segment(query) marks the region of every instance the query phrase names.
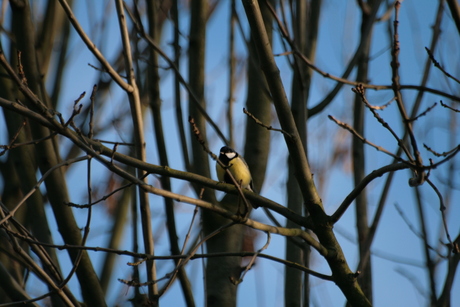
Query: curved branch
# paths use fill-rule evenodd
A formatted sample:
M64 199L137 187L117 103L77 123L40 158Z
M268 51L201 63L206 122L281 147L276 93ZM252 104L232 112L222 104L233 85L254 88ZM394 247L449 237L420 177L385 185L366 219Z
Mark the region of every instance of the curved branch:
M379 177L380 177L386 173L404 169L410 168L410 165L403 163L394 163L375 170L365 177L353 190L344 200L334 214L332 214L330 219L333 224L337 222L345 212L354 200L370 182Z

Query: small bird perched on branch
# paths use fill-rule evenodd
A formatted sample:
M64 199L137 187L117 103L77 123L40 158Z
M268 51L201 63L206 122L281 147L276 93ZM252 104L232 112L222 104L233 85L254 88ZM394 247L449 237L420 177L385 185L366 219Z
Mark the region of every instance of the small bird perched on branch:
M243 158L235 151L231 148L227 146L223 146L220 150L219 160L224 164L225 168L224 168L216 161L216 170L219 181L231 184L235 184L234 183L226 171L227 168L231 173L236 182L241 185L241 187L249 190L254 191L251 174L247 165Z

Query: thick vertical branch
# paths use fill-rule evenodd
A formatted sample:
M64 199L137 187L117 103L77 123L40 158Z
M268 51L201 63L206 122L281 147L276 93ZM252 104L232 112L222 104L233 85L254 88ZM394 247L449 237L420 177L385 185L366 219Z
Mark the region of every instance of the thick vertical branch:
M227 103L228 103L226 115L228 124L228 134L229 146L233 148L235 147L233 135L233 107L234 103L235 79L236 58L235 57L235 32L236 10L235 5L237 0L230 0L230 10L229 33L229 46L228 65L229 69L228 82L228 94Z
M206 27L208 8L207 1L201 0L193 0L191 3L191 14L190 29L189 52L188 56L189 60L189 85L197 100L197 104L200 104L202 109L206 109L204 88L205 84L205 55ZM207 153L203 151L201 146L197 141L191 142L193 159L192 170L194 172L210 178L210 170ZM194 118L196 125L200 131L202 139L206 139L206 119L195 104L191 102L194 99L190 99L189 108L189 115ZM212 191L206 190L204 194L205 199L209 200L214 198ZM196 139L192 131L191 136L192 140Z
M244 7L251 27L251 33L254 37L254 43L258 51L261 66L264 74L267 81L282 129L288 133L284 135L291 159L298 165L298 172L296 172L297 181L301 188L304 200L307 207L310 212L315 212L325 217L321 201L314 184L312 176L303 145L292 114L280 76L279 70L276 64L271 50L271 46L257 1L253 0L243 0Z
M399 14L401 5L400 1L395 1L395 19L393 23L394 25L394 37L392 51L392 59L391 63L392 73L392 87L397 105L411 143L414 157L409 156L408 159L415 161L417 166L422 166L423 162L419 152L415 136L413 132L412 123L407 114L400 89L400 82L399 69L400 65L399 58L400 51L399 30ZM425 175L421 170L415 177L410 180L410 184L414 186L423 184Z
M135 143L135 154L138 159L142 161L146 161L146 156L144 134L144 129L139 92L135 78L134 70L132 60L131 49L128 30L125 17L122 0L116 0L116 4L123 47L125 59L125 64L128 83L130 87L126 89L130 104L131 113L133 124L133 131ZM151 224L151 214L149 204L148 193L140 187L138 188L144 247L146 254L154 255L154 242ZM147 280L152 281L156 280L156 276L155 261L147 261L146 265L147 271ZM158 297L158 290L157 283L150 283L148 287L149 291L149 298L153 304L157 303ZM146 172L137 168L137 177L147 184Z
M448 5L451 12L451 14L456 26L459 33L460 35L460 6L457 0L447 0ZM439 1L442 2L444 1Z
M431 256L431 248L429 244L428 231L427 227L427 223L423 206L422 196L420 194L420 190L417 188L415 188L418 216L419 221L421 230L421 235L423 243L423 248L424 252L428 278L430 289L430 296L431 306L436 306L436 294L435 271L435 264Z
M32 22L32 18L28 1L18 3L15 1L11 1L13 29L16 39L16 47L23 52L23 63L25 76L30 90L42 101L46 101L41 79L36 60L37 56L35 48L34 29ZM78 245L82 243L82 239L79 228L76 222L71 209L67 206L63 205L69 202L67 186L63 171L60 169L51 173L45 180L45 184L51 206L53 210L60 233L67 244ZM101 306L105 306L105 299L96 274L89 257L86 251L81 251L69 250L69 254L73 262L81 258L80 262L76 270L77 276L81 285L84 300ZM43 174L60 162L59 152L55 146L55 140L48 139L39 143L35 147L37 154L37 160L40 171ZM31 123L32 130L32 137L36 139L41 139L50 135L49 129L36 123ZM26 100L26 101L33 110L32 102Z
M206 303L208 307L231 307L236 306L236 296L237 286L229 280L239 281L241 270L241 257L224 257L222 258L208 258L206 268ZM207 17L207 1L199 0L193 0L192 7L189 59L189 78L190 86L204 104L204 67L205 29ZM202 213L204 234L208 235L224 226L225 230L221 231L206 242L206 246L209 253L226 252L239 252L242 247L244 225L233 225L229 228L226 227L231 221L206 209ZM208 158L197 142L192 142L195 171L210 178ZM227 194L219 205L236 213L239 200L238 196ZM204 119L190 104L190 113L194 116L198 116L199 122L195 120L202 136L205 140ZM213 200L215 196L213 192L206 188L204 198Z
M244 6L256 47L259 53L262 69L266 78L272 96L282 129L287 132L285 139L292 162L297 166L296 179L301 188L303 199L307 209L312 216L312 220L315 225L314 230L320 241L331 252L326 258L334 276L335 281L351 304L358 306L370 306L370 303L364 295L348 265L340 246L337 241L324 211L322 203L315 186L302 142L294 121L280 76L279 70L274 60L269 40L264 26L263 21L257 1L252 0L243 0Z
M192 0L191 5L191 12L189 50L189 82L190 88L197 98L198 103L205 109L205 95L204 91L205 79L205 55L206 27L208 11L208 1L204 0ZM239 268L241 259L235 259L238 257L227 257L223 258L212 258L208 259L206 269L206 297L207 306L235 306L236 302L236 286L229 281L229 278L236 276L232 271L234 267ZM223 251L234 251L240 248L241 240L232 241L231 238L241 238L239 231L236 231L234 225L231 232L227 229L218 235L213 237L206 242L207 251L211 253ZM199 143L195 141L195 136L192 134L192 151L193 155L192 170L197 173L209 178L211 177L207 153L204 151ZM228 220L208 210L202 211L203 226L203 230L206 236L224 225L228 224ZM206 122L204 117L195 104L189 102L189 113L194 119L196 125L200 131L201 138L206 141ZM205 189L203 195L204 199L215 203L215 196L213 191L209 189ZM198 193L201 189L200 186L194 187Z
M370 49L374 24L373 17L369 15L369 11L375 11L374 5L380 5L373 0L366 2L365 7L370 9L362 9L361 38L360 44L363 48L358 60L358 65L356 81L363 83L368 83ZM356 207L355 213L358 238L359 254L361 258L370 256L365 245L369 230L368 221L368 213L367 209L368 205L367 194L365 188L357 197L355 201ZM365 151L365 144L355 136L352 141L353 176L355 187L361 182L365 176L365 162L366 158ZM365 138L365 107L360 97L356 94L353 109L354 116L353 125L354 130ZM366 259L367 266L362 268L358 280L367 298L372 302L372 269L370 259Z
M363 255L360 259L360 262L357 267L357 270L360 271L367 265L367 261L371 258L369 256L372 243L379 225L380 220L388 195L395 172L390 172L386 180L380 196L378 205L366 240L364 249L367 255ZM440 1L438 8L430 46L430 50L435 50L440 36L440 29L443 13L443 3ZM410 118L414 118L419 111L423 96L424 96L424 91L419 91L412 107ZM427 57L424 68L424 71L420 85L425 88L430 74L431 64L431 60ZM403 151L399 146L396 154L399 158ZM408 132L405 130L403 140L407 140ZM395 163L396 159L392 162Z
M189 156L189 152L187 143L186 138L186 134L184 124L184 120L182 107L181 92L180 86L181 82L180 76L177 72L174 76L174 99L176 119L178 127L179 132L182 155L185 165L185 169L191 170L191 166ZM181 33L180 34L179 13L178 4L179 0L173 0L171 11L172 18L174 23L174 34L173 38L174 58L173 62L175 66L179 71L180 67L181 49L180 43Z
M66 0L58 0L67 15L68 18L84 43L85 43L88 48L103 66L105 70L110 76L120 87L126 91L133 91L129 84L123 80L123 79L105 58L101 52L86 34L78 21L73 13L71 8Z
M264 123L271 123L272 119L272 106L265 78L261 70L261 64L253 36L251 35L249 46L247 77L248 82L247 86L246 107L254 116ZM265 175L270 146L270 134L268 130L262 128L252 120L246 121L244 156L252 173L254 186L256 191L260 191ZM272 33L272 17L266 5L266 0L258 0L261 4L261 8L265 26L267 30L268 39L271 41Z
M122 196L117 199L116 204L115 211L113 214L111 229L109 231L110 235L110 239L108 240L107 247L113 249L119 248L121 242L125 233L128 218L128 213L130 208L132 195L135 188L128 188L123 190ZM114 280L114 276L116 265L117 256L111 252L104 255L102 267L99 272L101 286L105 294L108 292L110 283ZM130 167L127 171L132 174L134 174L134 169ZM127 181L123 181L121 185L127 184ZM133 275L133 279L138 278L134 273Z
M309 110L309 116L311 117L320 113L336 96L344 84L343 82L338 82L334 88L330 92L322 101L315 106ZM345 79L349 76L357 64L360 56L365 47L365 40L361 39L358 47L352 58L349 62L344 72L340 77ZM377 15L378 9L380 5L383 0L375 0L374 4L372 8L369 13L368 24L363 27L368 31L361 34L361 38L371 35L371 25L374 21Z
M154 131L156 140L160 165L167 166L169 165L162 119L161 112L160 81L160 77L158 71L158 57L156 52L152 46L150 46L148 73L147 83L151 110L154 127ZM181 253L178 243L178 236L176 228L176 223L174 207L174 201L170 198L165 198L164 202L167 221L168 235L171 253L173 255L178 255ZM158 3L150 1L147 4L147 13L149 28L148 32L151 38L158 42L161 36L160 28L158 18L159 11L157 7ZM178 270L178 276L187 306L195 306L193 295L190 282L186 274L184 266L180 266ZM172 191L170 178L166 176L161 176L161 182L162 188L168 191ZM180 260L176 258L175 262L176 266L180 264Z
M37 54L39 65L41 75L46 75L48 71L49 64L51 60L53 46L55 42L55 38L59 35L62 30L64 23L67 23L65 14L58 2L59 1L48 1L46 9L46 13L43 19L43 23L39 33L39 36L37 40Z
M51 105L55 106L58 104L58 100L61 93L61 90L64 78L63 77L67 67L67 64L69 64L67 50L69 49L70 33L70 23L68 19L65 19L63 23L61 31L59 35L60 39L61 47L57 61L56 67L54 72L55 76L53 84L53 87L51 91L50 96Z
M436 303L436 306L443 307L448 307L452 306L451 300L452 293L452 289L460 260L460 253L456 253L451 256L448 260L447 275L446 275L441 295L439 297ZM457 244L457 246L460 246L460 233L454 241L454 244Z
M291 110L305 150L307 153L307 99L309 88L309 83L306 76L308 69L304 61L299 61L298 58L294 58L291 100ZM285 271L284 286L284 294L285 306L308 306L309 302L309 292L302 293L302 289L308 289L309 276L305 274L305 281L302 280L302 272L292 268L286 267ZM293 19L294 41L299 52L303 54L310 53L312 46L307 46L308 28L311 18L309 2L301 0L296 2L291 7ZM290 158L288 158L289 172L287 186L288 208L300 215L303 214L302 194L299 186L295 179L296 166ZM291 240L286 240L286 260L305 265L304 260L308 261L310 252L308 248L304 250ZM285 227L296 227L294 223L288 220ZM308 60L313 60L310 56ZM306 285L303 287L304 281Z

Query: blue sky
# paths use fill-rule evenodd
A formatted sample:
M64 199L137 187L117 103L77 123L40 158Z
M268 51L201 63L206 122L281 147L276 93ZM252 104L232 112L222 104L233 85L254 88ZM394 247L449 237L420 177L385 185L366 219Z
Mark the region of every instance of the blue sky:
M419 228L413 188L408 187L409 171L401 171L396 174L373 247L374 306L419 306L427 302L413 284L418 283L424 290L428 289L426 270L420 267L424 263L422 243L409 227ZM339 76L357 47L360 20L355 1L325 0L323 4L316 65L323 70ZM421 79L426 57L425 46L429 46L438 3L430 0L416 1L402 1L400 18L401 66L401 84L418 84ZM228 92L227 85L228 72L225 67L227 57L228 5L220 5L208 24L206 97L209 112L215 121L222 122ZM309 121L309 158L314 173L323 170L320 166L330 163L332 148L339 135L345 147L349 145L351 137L326 118L328 114L348 123L352 122L352 106L354 95L349 86L344 86L341 92L324 112ZM238 291L240 306L280 306L283 301L283 266L261 258L247 276ZM87 32L112 63L120 42L115 10L111 1L93 3L78 1L75 13ZM84 102L88 104L90 92L98 74L88 63L98 66L97 62L73 33L68 73L66 73L59 111L68 116L73 102L84 90L89 94ZM458 126L452 113L438 106L415 124L415 133L428 145L443 152L458 144L459 137L448 132L449 125ZM271 157L265 183L261 194L282 204L286 203L284 189L287 176L286 168L287 151L280 135L273 131ZM167 143L171 168L185 170L179 155L179 143L174 112L171 71L163 71L161 87L162 107L165 129L168 133ZM319 188L327 213L332 214L353 187L349 160L345 160L343 165L337 166L325 175L326 180ZM391 84L389 43L386 21L375 26L370 73L371 84ZM458 35L448 13L444 13L441 38L436 57L454 76L459 70L459 60L452 57L452 48L456 48ZM351 268L355 269L358 261L353 205L334 228ZM435 245L445 237L441 224L438 199L428 185L420 187L429 231L430 242ZM344 306L344 297L335 284L311 277L312 302L317 306ZM366 118L366 138L395 153L397 142L368 112ZM243 149L246 116L241 111L244 106L246 83L243 78L237 86L234 130L238 151ZM109 225L104 207L95 207L88 246L103 246L108 236ZM123 302L130 298L131 291L115 279L129 277L130 269L126 264L131 258L120 256L108 303ZM127 96L114 87L110 93L110 102L100 112L100 123L110 123L122 107L127 109ZM84 202L86 185L80 181L85 171L72 167L68 179L72 200ZM309 106L314 106L336 84L315 73ZM187 268L193 281L198 306L203 304L202 262L194 259ZM391 158L367 146L366 173L392 162ZM433 67L429 86L459 95L456 86ZM454 238L459 230L458 190L453 190L452 207L447 217L450 233ZM193 212L193 206L177 204L179 234L185 235ZM369 210L371 214L375 211L385 177L373 181L368 187ZM152 195L153 229L161 229L164 223L162 199ZM177 282L160 301L163 306L180 306L183 302ZM401 134L401 123L396 106L392 104L381 115ZM366 91L371 104L381 105L392 99L392 91ZM284 258L284 238L273 235L271 243L265 253ZM278 57L277 61L289 96L291 70L283 57ZM149 162L158 164L154 136L149 131L146 136ZM121 128L99 137L118 141L129 139L129 129ZM329 273L327 263L313 252L311 268L322 273ZM162 47L170 53L171 24L166 22ZM170 254L166 238L158 236L156 249L159 254ZM445 179L446 166L440 166L430 177L439 184ZM209 128L209 145L215 152L223 145ZM420 110L424 110L441 98L427 93ZM188 186L181 181L173 180L173 192L189 191ZM416 94L416 91L402 91L409 110ZM95 162L94 183L107 179ZM437 273L439 277L438 291L442 288L445 269L445 260ZM246 52L246 47L238 34L237 53L243 57ZM173 269L171 261L167 265L159 264L159 277ZM122 249L131 249L130 230L128 226ZM86 211L74 210L80 225L86 220ZM106 29L103 33L93 24L104 16ZM238 13L247 32L244 10L238 1ZM188 18L183 18L180 27L184 36L188 31ZM97 268L103 253L90 252ZM274 54L283 52L279 39L275 39ZM260 210L255 210L252 218L267 221ZM266 238L260 233L255 248L263 247ZM60 251L63 267L69 264L66 252ZM460 291L453 291L452 302L460 300ZM425 161L433 156L424 149L420 148ZM150 113L146 117L146 130L151 131ZM187 77L186 61L184 57L182 72ZM63 243L56 230L56 244ZM458 275L453 289L460 289ZM458 172L455 172L454 182L459 184ZM76 287L75 277L69 286ZM184 50L187 45L185 36L183 40ZM50 222L54 223L50 209ZM129 118L123 124L128 127ZM443 192L445 186L438 185ZM401 208L403 216L396 209Z

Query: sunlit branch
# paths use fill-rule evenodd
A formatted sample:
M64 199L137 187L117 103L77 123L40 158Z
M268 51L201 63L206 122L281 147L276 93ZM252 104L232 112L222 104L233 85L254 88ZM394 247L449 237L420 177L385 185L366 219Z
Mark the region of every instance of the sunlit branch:
M49 244L37 241L31 239L14 232L11 233L13 235L27 242L32 245L39 245L54 248L61 250L72 249L78 249L90 251L111 253L119 255L123 255L146 260L162 260L183 259L188 257L184 254L180 255L165 255L167 256L150 255L143 253L137 253L126 250L120 250L100 247L96 247L64 244L64 245ZM326 280L333 281L333 277L319 273L299 264L290 262L273 256L260 253L257 257L268 259L305 272L319 278ZM234 256L245 257L252 256L257 253L244 251L242 252L232 252L205 254L195 254L189 259L191 260L205 258Z
M128 82L131 90L125 89L129 102L133 127L133 133L135 141L135 155L139 160L146 161L147 157L145 143L143 116L140 98L140 94L134 72L134 68L132 60L131 44L126 17L122 0L115 0L122 43L125 67ZM152 230L152 219L148 195L139 187L138 192L140 211L141 216L142 234L144 248L147 253L153 254L155 245ZM156 269L155 262L151 262L146 265L147 280L156 280ZM152 285L148 287L149 299L154 301L158 293L158 289L156 285ZM144 183L147 183L144 169L136 168L137 177Z
M172 169L167 166L159 166L144 162L129 156L114 151L102 145L101 143L94 140L88 139L81 135L77 136L76 133L67 128L59 127L58 129L42 116L16 103L0 98L0 106L7 108L38 122L40 124L57 131L68 138L83 150L96 158L110 169L115 170L123 177L132 178L131 174L128 174L114 165L110 165L110 161L103 160L100 154L112 158L117 161L134 167L141 168L148 172L180 179L185 180L228 193L237 194L237 188L231 184L221 183L205 177L195 174ZM285 207L264 197L245 189L243 193L254 204L268 208L291 220L297 224L305 227L310 228L308 220ZM84 138L84 142L80 139Z
M87 35L76 18L66 0L59 0L61 5L68 17L69 21L70 21L82 40L86 45L103 66L105 70L111 77L120 87L126 91L131 92L132 88L115 70L105 58L96 46Z

